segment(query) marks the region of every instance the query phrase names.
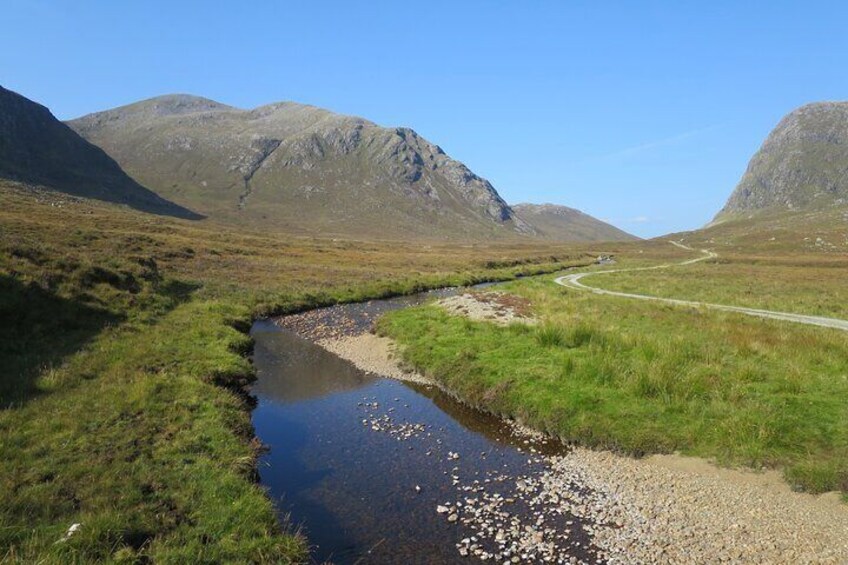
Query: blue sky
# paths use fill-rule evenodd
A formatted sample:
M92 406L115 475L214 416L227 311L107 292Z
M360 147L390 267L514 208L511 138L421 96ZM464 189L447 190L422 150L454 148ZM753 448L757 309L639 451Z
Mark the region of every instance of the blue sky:
M247 108L278 100L293 100L365 117L385 126L410 126L491 181L507 201L554 202L576 207L644 237L703 226L721 207L764 137L786 112L809 101L848 99L848 4L812 2L406 2L215 2L3 0L0 42L0 83L48 106L59 118L66 119L165 93L186 92Z

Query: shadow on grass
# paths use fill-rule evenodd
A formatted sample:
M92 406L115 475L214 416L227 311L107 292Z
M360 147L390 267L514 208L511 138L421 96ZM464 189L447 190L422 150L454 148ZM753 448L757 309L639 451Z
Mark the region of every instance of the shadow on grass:
M58 365L65 357L78 351L107 327L125 321L124 315L90 305L79 299L61 297L34 284L27 284L6 275L0 275L0 410L25 402L39 392L36 381L48 368ZM156 294L159 298L159 316L189 300L200 285L174 280L156 280ZM122 288L126 281L102 277L92 282L108 284L116 289L134 294L138 288Z
M0 368L0 409L24 402L37 393L36 379L45 369L58 363L65 357L78 350L107 326L121 321L122 317L75 300L60 297L34 284L27 285L12 277L0 275Z

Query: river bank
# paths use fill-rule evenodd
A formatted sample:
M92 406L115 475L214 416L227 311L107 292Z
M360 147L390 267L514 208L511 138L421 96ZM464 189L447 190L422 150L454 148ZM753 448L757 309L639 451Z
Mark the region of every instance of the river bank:
M589 522L561 512L544 523L538 521L549 505L516 495L518 477L539 476L549 467L543 454L564 453L562 446L539 435L528 436L497 418L461 404L421 378L406 383L363 370L296 333L258 321L253 330L258 381L252 389L258 400L253 419L256 434L269 450L258 463L261 480L281 514L300 526L313 547L312 559L342 564L363 562L461 563L468 554L502 561L539 562L558 555L573 557L577 563L595 563L602 558L585 533ZM339 338L349 352L374 343L368 336L363 340ZM358 364L373 369L374 351L364 351ZM387 355L379 360L382 367L393 363ZM509 511L508 522L501 514Z
M547 521L566 512L582 523L599 560L618 563L675 562L698 562L841 563L848 560L848 509L837 494L813 495L794 492L778 473L720 468L701 458L666 455L636 459L604 451L596 451L575 447L556 455L531 454L540 467L537 473L500 479L512 483L508 493L491 496L458 496L438 508L455 523L480 526L474 539L466 536L457 545L458 554L502 559L505 554L486 550L484 541L508 549L507 558L520 557L521 548L532 544L535 534L540 556L567 563L570 555L555 543L555 529L544 527ZM343 335L323 336L322 322L329 313L312 312L281 324L299 328L308 338L367 372L418 383L436 383L401 363L397 347L389 338L375 336L360 324L345 324ZM524 537L509 521L497 517L507 512L507 501L521 500L535 509L540 528ZM459 301L446 297L447 306L462 304L464 310L475 311L466 297ZM457 483L474 493L475 484L464 485Z
M0 562L304 562L311 542L281 522L268 494L256 482L259 451L251 422L252 403L245 402L239 389L254 379L255 369L247 360L253 344L246 334L255 318L330 304L415 292L425 288L507 278L584 263L592 257L581 249L549 245L423 245L403 242L370 243L304 238L166 219L84 199L65 200L61 208L39 193L0 185L0 308L2 312L0 362L6 376L0 386Z

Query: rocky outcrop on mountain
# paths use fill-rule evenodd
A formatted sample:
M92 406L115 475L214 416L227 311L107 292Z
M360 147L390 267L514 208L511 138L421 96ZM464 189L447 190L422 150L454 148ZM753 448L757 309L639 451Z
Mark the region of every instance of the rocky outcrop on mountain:
M547 239L562 241L621 241L634 240L638 238L611 225L575 209L564 206L552 204L531 204L524 203L511 206L518 216L537 229L539 237Z
M534 236L536 229L514 213L490 183L409 128L384 128L360 118L335 114L319 108L290 102L275 103L252 110L237 109L207 99L184 95L169 95L82 117L68 124L82 136L101 147L139 182L156 190L159 194L218 219L260 228L301 233L361 237L448 239L484 239Z
M148 212L195 219L202 217L160 197L131 178L102 150L84 139L52 115L48 109L14 92L0 87L0 178L13 180L32 185L37 185L69 194L127 205Z
M745 173L716 220L771 210L798 210L831 205L848 204L848 102L821 102L807 105L797 109L782 119L750 161Z

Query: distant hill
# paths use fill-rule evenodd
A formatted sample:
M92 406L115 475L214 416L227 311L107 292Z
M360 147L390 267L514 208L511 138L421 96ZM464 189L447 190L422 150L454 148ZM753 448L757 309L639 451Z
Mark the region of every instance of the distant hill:
M522 203L511 206L517 215L529 224L537 228L538 236L547 239L563 241L616 241L635 240L639 238L582 212L578 210L564 206L551 204L534 204Z
M408 128L382 128L364 119L335 114L315 107L289 102L277 103L250 110L237 109L203 98L185 95L169 95L94 114L67 123L83 137L103 148L134 178L165 197L219 219L272 230L360 237L459 239L482 239L534 235L535 229L516 216L489 183Z
M750 161L747 169L735 190L715 219L720 220L768 211L813 209L833 205L848 204L848 102L824 102L806 105L795 110L782 119Z
M52 115L48 109L14 92L0 86L0 178L41 186L69 194L122 204L148 212L196 219L202 217L186 209L171 203L141 186L124 172L117 163L99 148L88 142Z

